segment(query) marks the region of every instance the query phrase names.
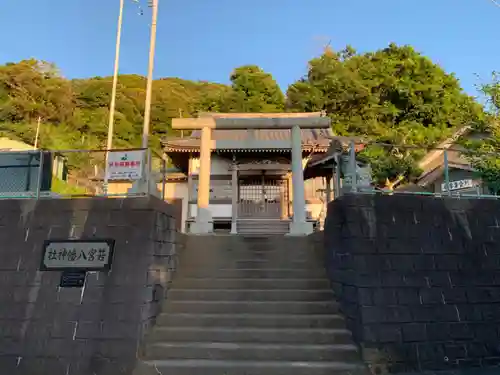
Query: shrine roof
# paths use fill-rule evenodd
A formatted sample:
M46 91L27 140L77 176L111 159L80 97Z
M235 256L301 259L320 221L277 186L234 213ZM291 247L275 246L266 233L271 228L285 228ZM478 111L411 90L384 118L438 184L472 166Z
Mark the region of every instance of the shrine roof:
M262 129L242 130L212 129L212 141L223 141L227 148L236 150L239 148L238 143L251 139L257 141L274 141L276 144L289 141L291 137L291 133L290 129ZM325 151L329 148L331 133L330 129L301 129L302 139L302 146L304 150L313 149L320 151ZM199 150L200 145L201 131L195 130L189 137L179 138L167 138L162 141L163 146L167 152L191 152ZM231 141L234 141L234 149L231 145Z

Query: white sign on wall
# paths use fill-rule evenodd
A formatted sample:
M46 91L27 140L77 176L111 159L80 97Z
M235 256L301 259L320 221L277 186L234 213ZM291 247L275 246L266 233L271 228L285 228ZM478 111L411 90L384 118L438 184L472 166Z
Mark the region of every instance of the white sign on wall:
M474 183L472 179L463 179L465 180L461 180L449 182L449 191L453 191L472 188L474 187ZM446 183L442 183L441 186L441 191L448 191L448 189L446 185Z
M114 240L49 240L44 242L44 248L41 267L41 270L63 270L67 269L74 270L109 270L111 266L114 246Z
M145 150L137 150L135 151L111 151L108 155L108 162L106 172L107 180L137 180L141 179L144 170L145 154Z

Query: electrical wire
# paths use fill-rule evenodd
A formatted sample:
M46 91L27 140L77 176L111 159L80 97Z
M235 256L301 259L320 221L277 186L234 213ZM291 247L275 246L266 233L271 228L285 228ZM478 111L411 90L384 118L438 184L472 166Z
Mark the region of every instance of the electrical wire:
M133 2L137 5L138 9L138 14L142 16L143 14L144 16L144 11L140 4L140 1L138 0L132 0L132 2Z
M490 0L492 3L498 7L500 7L500 2L499 2L496 0Z

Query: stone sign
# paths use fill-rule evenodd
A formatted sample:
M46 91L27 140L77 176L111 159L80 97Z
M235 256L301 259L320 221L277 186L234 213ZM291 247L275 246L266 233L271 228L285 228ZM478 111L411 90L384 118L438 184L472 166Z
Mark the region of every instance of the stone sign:
M114 240L90 239L92 240L48 240L44 242L42 261L40 269L44 271L79 270L82 271L105 271L111 268L114 246Z

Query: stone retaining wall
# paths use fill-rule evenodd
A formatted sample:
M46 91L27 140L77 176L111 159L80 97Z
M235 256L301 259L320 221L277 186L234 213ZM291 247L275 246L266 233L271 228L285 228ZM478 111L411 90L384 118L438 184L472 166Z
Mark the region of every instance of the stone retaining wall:
M0 200L0 374L21 375L107 375L130 374L133 369L140 341L158 313L173 270L176 266L176 253L181 239L176 231L172 207L155 198L134 198L130 199L22 200ZM111 271L88 273L85 288L59 288L61 272L39 271L44 239L70 239L111 238L116 240L114 258Z
M398 372L420 370L444 370L461 368L499 366L500 362L500 202L493 200L438 199L428 197L347 195L329 204L325 228L325 249L329 275L356 341L362 347L365 359L371 366L374 373Z

